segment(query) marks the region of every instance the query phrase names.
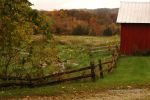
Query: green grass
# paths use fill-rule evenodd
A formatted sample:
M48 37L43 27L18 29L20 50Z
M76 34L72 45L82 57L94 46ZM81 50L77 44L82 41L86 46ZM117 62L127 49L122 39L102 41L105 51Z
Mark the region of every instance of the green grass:
M132 57L124 57L120 59L117 66L118 66L117 68L113 74L108 76L108 79L106 79L102 80L102 83L106 84L110 85L110 84L114 85L114 86L118 84L123 85L144 85L149 84L150 80L150 72L149 74L150 66L150 57L144 57L132 56L134 57L130 56ZM109 80L111 82L108 84Z
M67 66L71 69L85 67L89 65L90 63L90 61L98 61L100 59L104 59L105 57L109 57L111 56L111 52L101 53L102 52L93 53L89 53L88 48L86 46L76 45L56 45L59 47L57 47L59 51L59 57L60 57L62 61L66 63L66 67Z
M66 66L71 69L84 67L89 65L90 63L90 61L98 61L100 59L104 59L105 57L109 57L110 59L110 54L112 54L108 52L104 54L105 53L99 53L101 52L95 53L89 53L89 49L93 48L94 47L99 47L99 46L111 44L118 43L119 39L119 36L103 37L86 36L54 36L54 38L56 42L57 47L59 56L62 61L66 62Z
M91 82L91 79L79 81L71 82L53 86L48 86L36 88L20 88L9 90L4 90L6 89L0 91L0 99L3 98L19 97L30 96L48 96L65 94L72 93L80 91L92 91L115 88L126 88L129 86L135 87L148 86L150 82L150 57L134 56L126 56L128 57L123 57L119 59L117 66L117 70L116 68L111 74L106 74L104 75L104 79L99 79L97 76L97 81L95 82ZM67 61L66 66L70 69L75 69L87 66L87 64L88 66L90 61L96 61L99 59L106 60L103 58L107 57L111 57L108 55L111 53L102 54L104 53L92 53L92 56L89 56L89 54L87 50L90 48L99 46L104 45L116 43L116 41L120 41L118 36L108 37L104 37L76 36L54 36L56 43L59 55L62 61Z
M142 86L148 86L150 82L150 61L150 57L142 57L132 56L130 57L123 57L119 60L117 65L117 69L114 70L113 73L109 74L106 74L104 79L97 79L97 81L95 82L90 82L90 80L85 82L84 81L80 82L80 81L73 82L61 84L60 85L50 86L35 88L30 89L28 88L9 90L0 91L0 97L13 97L32 96L46 96L59 95L65 93L73 93L79 91L91 91L107 89L116 88L126 88L127 86L138 87L140 88Z

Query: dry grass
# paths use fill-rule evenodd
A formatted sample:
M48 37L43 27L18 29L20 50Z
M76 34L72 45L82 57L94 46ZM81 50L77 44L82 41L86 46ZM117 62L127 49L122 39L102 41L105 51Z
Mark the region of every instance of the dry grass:
M70 44L74 45L75 44L79 44L87 46L97 46L110 44L114 44L114 41L116 43L117 41L117 44L120 40L120 39L118 35L109 37L100 37L96 36L98 37L94 36L56 36L55 34L54 39L55 39L57 43L65 45L66 44L72 45Z

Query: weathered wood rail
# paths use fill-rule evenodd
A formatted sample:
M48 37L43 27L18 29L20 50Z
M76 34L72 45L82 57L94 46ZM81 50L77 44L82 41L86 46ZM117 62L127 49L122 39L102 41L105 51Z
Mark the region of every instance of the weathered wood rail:
M107 72L108 73L112 72L113 69L116 68L117 61L119 57L119 50L117 46L115 46L116 50L115 48L112 54L112 59L108 61L102 62L102 60L100 59L98 64L93 63L95 62L90 62L90 65L89 66L78 69L68 71L64 72L58 73L53 74L38 78L32 78L30 77L32 76L28 75L24 78L8 76L7 78L3 76L0 76L0 79L8 82L4 83L6 82L3 83L0 83L0 88L7 87L15 86L26 87L33 87L49 85L58 84L64 82L78 80L86 78L91 78L92 81L96 81L96 76L99 76L101 80L103 77L104 79L104 74ZM89 74L78 76L73 77L69 78L61 79L62 80L48 81L52 78L61 77L59 76L68 75L74 73L82 72L85 71L89 71ZM98 68L99 75L96 75L96 69ZM12 82L13 81L15 82Z
M117 50L119 45L108 45L106 46L97 47L91 48L90 47L89 52L93 53L97 52L101 52L112 51L116 50L117 47Z
M31 79L28 77L29 78L24 78L14 77L8 76L7 78L5 77L0 76L0 79L5 80L15 80L26 81L30 79L30 80L32 81L36 81L50 78L60 76L65 74L69 74L81 71L85 71L86 70L91 69L90 65L89 67L85 67L80 69L77 69L69 71L58 73L53 74L46 76L38 78L35 78Z

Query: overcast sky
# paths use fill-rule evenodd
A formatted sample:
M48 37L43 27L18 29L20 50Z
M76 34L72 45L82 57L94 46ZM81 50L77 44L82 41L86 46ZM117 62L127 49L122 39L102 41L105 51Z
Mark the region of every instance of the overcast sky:
M150 3L150 0L28 0L33 4L35 5L33 6L32 7L32 8L40 10L53 10L57 9L55 10L64 9L78 9L85 8L89 9L104 8L118 8L120 5L120 1L132 1L147 2L149 1Z

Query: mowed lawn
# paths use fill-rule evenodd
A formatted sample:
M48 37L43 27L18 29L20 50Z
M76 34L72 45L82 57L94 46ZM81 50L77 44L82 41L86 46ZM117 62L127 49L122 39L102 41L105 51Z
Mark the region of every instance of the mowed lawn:
M101 80L101 85L104 84L107 86L105 87L110 86L114 87L121 86L125 86L129 85L134 86L140 86L144 85L145 86L150 84L150 57L136 56L128 56L120 58L119 62L118 60L117 69L111 74L113 75L109 75L103 80Z
M83 82L79 81L71 82L53 86L48 86L44 87L34 88L28 89L30 88L24 88L20 89L20 88L12 90L6 90L0 91L0 98L7 97L12 97L37 96L48 96L65 94L70 93L75 93L79 91L99 91L107 89L111 89L130 88L135 88L148 87L146 86L150 85L150 57L134 56L127 56L125 57L121 57L119 61L118 60L117 68L110 74L106 74L104 77L104 79L97 79L97 81L95 82L87 81Z

